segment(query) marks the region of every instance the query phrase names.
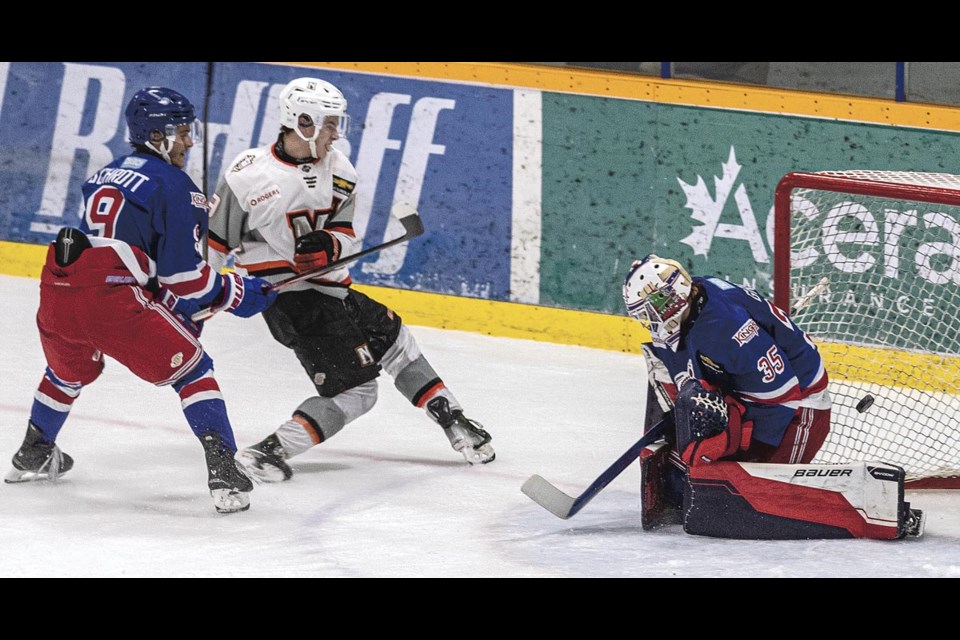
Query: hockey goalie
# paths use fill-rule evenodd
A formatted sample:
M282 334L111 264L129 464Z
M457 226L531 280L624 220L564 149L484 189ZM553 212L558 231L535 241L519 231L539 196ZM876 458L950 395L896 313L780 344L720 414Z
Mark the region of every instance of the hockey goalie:
M831 408L827 372L816 346L789 316L754 291L714 277L691 277L678 262L652 255L632 263L622 290L628 313L650 330L651 342L642 346L649 377L646 429L662 420L669 422L666 437L641 451L641 519L644 530L667 524L680 524L690 534L739 539L898 538L922 535L924 517L904 500L904 469L877 461L841 465L816 465L810 463L829 433Z

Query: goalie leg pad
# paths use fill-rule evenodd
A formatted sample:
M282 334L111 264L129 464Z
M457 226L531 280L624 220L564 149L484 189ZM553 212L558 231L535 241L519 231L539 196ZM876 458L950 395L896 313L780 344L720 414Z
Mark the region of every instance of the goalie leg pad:
M842 538L896 539L922 533L922 513L919 525L912 533L907 526L915 514L904 501L904 473L902 468L882 463L862 462L845 465L801 465L725 462L690 467L688 485L684 493L684 529L687 533L724 538L751 539L819 539Z
M639 456L640 470L641 504L641 523L643 530L651 530L662 526L682 523L682 512L683 488L686 483L683 470L671 460L672 447L667 442L658 442L644 448Z

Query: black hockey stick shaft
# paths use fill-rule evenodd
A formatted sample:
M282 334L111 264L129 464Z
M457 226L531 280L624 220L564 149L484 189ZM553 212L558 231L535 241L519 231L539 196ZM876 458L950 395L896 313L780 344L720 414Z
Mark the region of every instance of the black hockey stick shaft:
M631 464L638 458L643 448L659 440L672 422L668 417L661 420L652 427L595 480L589 485L585 491L575 498L566 494L538 475L531 476L521 488L522 492L543 507L561 519L568 519L577 513Z
M354 262L364 257L410 240L423 234L424 230L422 220L417 212L413 212L398 218L404 229L404 233L396 238L329 263L323 267L282 280L270 285L269 289L279 291L294 284L317 277ZM206 320L215 314L208 308L199 311L190 318L195 321Z

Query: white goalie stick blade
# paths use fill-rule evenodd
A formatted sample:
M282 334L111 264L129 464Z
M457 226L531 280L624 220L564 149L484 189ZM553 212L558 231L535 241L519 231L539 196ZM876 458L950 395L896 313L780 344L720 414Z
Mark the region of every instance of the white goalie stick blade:
M560 490L539 475L532 475L522 484L521 491L535 502L561 519L566 519L570 517L576 500Z
M583 493L575 498L570 496L558 489L539 475L533 475L522 485L521 491L535 502L561 519L567 519L579 512L582 508L638 458L643 448L661 438L668 426L672 426L672 420L662 419L653 426L636 442L594 480Z

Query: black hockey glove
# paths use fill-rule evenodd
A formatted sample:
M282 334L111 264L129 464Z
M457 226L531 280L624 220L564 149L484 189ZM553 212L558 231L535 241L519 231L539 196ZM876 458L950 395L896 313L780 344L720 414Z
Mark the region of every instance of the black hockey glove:
M340 256L340 242L333 234L325 230L315 230L298 238L295 248L295 268L298 273L304 273L322 268L331 262L338 260Z

